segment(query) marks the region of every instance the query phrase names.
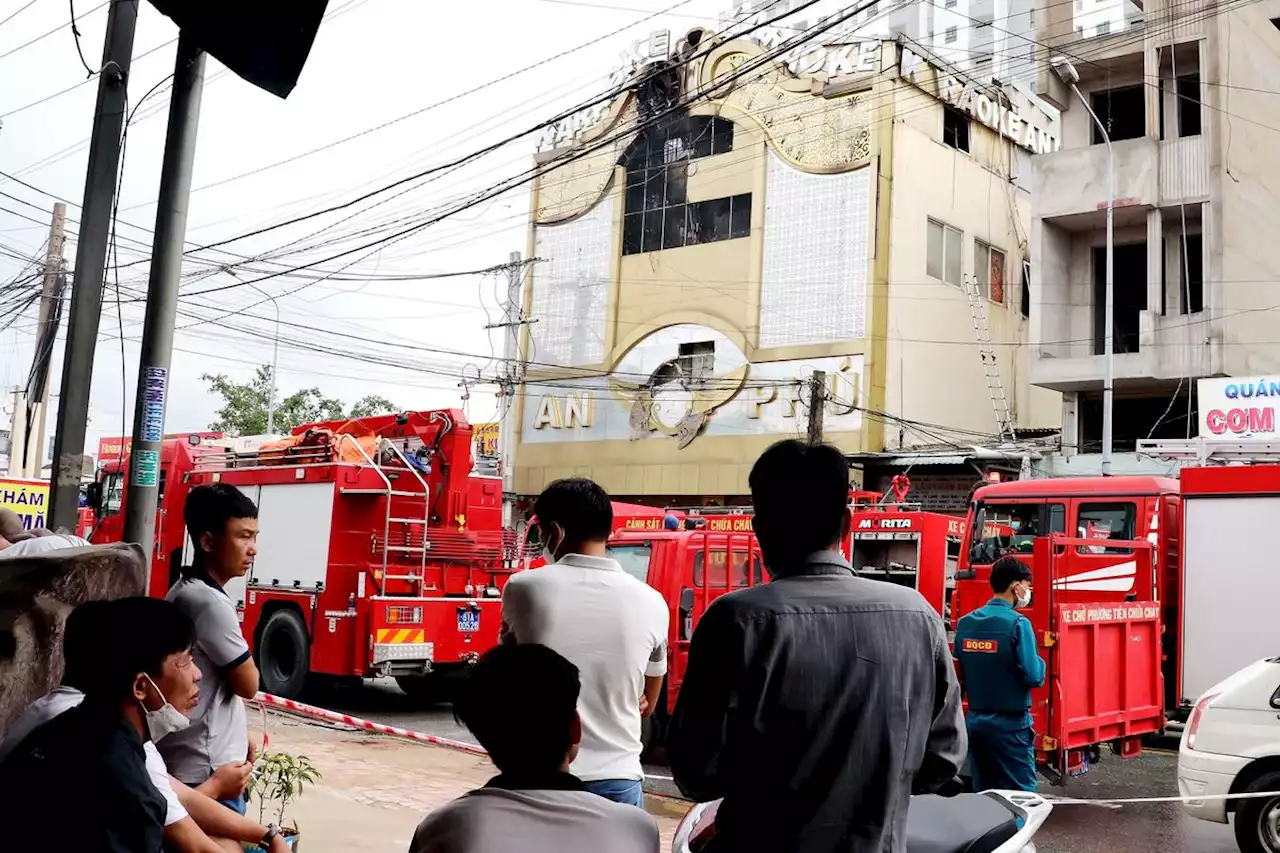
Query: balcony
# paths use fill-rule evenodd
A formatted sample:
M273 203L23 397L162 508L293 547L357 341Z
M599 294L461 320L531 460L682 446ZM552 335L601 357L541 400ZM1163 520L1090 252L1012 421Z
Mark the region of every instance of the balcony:
M1159 142L1159 187L1161 204L1168 205L1206 200L1209 196L1209 175L1206 138L1202 135L1195 135Z
M1109 197L1107 146L1091 145L1039 155L1033 158L1033 194L1036 217L1045 220L1063 220L1055 223L1069 229L1097 227L1099 211L1105 213ZM1150 138L1143 137L1114 143L1116 198L1116 208L1151 207L1158 203L1161 171L1160 143Z
M1114 385L1119 390L1147 388L1189 377L1211 376L1222 371L1222 344L1220 336L1214 336L1206 314L1162 316L1153 311L1142 311L1139 316L1140 345L1137 352L1116 352L1113 357ZM1105 376L1105 356L1092 354L1093 345L1078 341L1071 346L1039 347L1029 367L1031 384L1062 392L1100 390Z

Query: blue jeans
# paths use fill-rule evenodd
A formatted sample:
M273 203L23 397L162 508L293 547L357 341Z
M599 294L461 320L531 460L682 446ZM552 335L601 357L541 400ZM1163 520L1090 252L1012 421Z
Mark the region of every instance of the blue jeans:
M621 779L591 781L583 782L587 791L610 800L627 805L631 805L644 809L643 789L641 780Z
M1034 739L1034 733L1031 727L1008 730L971 716L968 721L969 755L974 790L978 792L994 789L1036 792L1037 788Z
M245 816L247 812L247 805L245 796L243 794L233 799L219 800L218 802L242 816Z

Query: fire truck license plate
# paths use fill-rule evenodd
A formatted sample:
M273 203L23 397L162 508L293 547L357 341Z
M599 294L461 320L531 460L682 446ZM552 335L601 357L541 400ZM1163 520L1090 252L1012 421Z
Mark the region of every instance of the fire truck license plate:
M480 613L477 611L465 610L458 612L457 619L457 624L459 632L471 633L478 632L480 628Z

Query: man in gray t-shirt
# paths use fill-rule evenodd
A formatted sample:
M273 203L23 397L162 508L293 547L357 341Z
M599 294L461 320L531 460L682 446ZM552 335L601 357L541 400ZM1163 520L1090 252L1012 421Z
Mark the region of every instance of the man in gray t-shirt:
M660 841L656 822L643 811L588 792L582 781L568 772L582 736L582 726L576 709L582 683L576 666L550 648L537 644L502 645L486 653L473 668L454 711L485 749L500 773L481 788L468 793L426 816L415 833L408 853L563 853L570 850L588 850L600 853L658 853Z
M201 784L221 765L252 760L243 701L257 694L259 674L241 630L237 608L222 589L228 581L248 573L255 555L258 529L256 505L232 485L217 483L194 488L187 499L183 516L194 547L193 565L183 569L183 576L166 595L194 622L196 643L192 654L203 675L198 703L191 713L191 727L167 737L157 745L172 775L192 787ZM243 814L246 807L243 794L225 804Z

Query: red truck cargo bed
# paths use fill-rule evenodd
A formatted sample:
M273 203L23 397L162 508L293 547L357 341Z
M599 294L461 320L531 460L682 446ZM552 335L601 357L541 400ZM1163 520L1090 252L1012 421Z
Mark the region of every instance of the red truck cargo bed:
M1159 732L1163 725L1163 696L1161 671L1160 605L1155 602L1057 604L1055 618L1057 639L1052 649L1049 734L1063 750Z

